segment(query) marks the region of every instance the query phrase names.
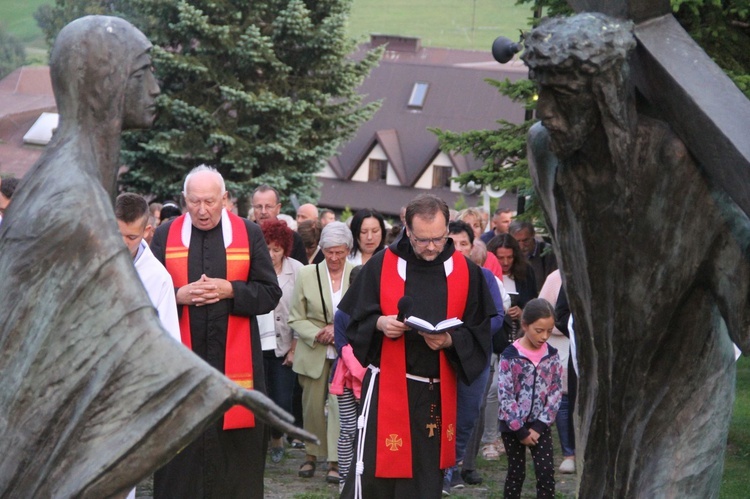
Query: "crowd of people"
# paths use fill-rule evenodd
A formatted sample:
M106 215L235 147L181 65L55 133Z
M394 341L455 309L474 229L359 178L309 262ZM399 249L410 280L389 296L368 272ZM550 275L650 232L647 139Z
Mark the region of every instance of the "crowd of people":
M484 481L475 464L478 456L493 462L508 454L505 497L521 497L527 446L535 463L538 497L555 497L551 426L557 425L563 459L559 472L575 473L575 447L570 415L576 376L568 371L569 349L564 311L554 309L565 298L553 253L528 221L513 221L513 212L499 208L491 219L480 207L454 212L436 196L422 195L402 209L400 218L392 225L376 210L362 209L342 223L334 212L305 203L297 208L296 219L283 215L279 191L265 184L255 189L247 218L238 217L236 201L215 169L200 165L186 176L180 202L150 203L138 194L122 193L114 204L118 227L139 276L167 333L243 387L264 390L280 407L295 415L296 423L319 438L318 444L287 440L281 432L267 429L248 410L233 408L155 474L154 497L262 497L265 456L277 463L286 458L288 448L304 449L306 457L297 475L308 480L325 464L324 480L339 487L342 497L436 497ZM403 322L414 316L433 324L455 317L461 322L447 331L417 331ZM7 180L2 184L4 209L16 183Z

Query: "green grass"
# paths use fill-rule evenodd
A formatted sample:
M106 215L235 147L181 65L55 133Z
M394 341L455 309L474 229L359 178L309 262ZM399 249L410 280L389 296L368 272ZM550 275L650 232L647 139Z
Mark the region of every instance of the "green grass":
M40 5L47 3L52 3L52 0L0 0L0 25L28 47L37 48L45 48L45 43L43 34L32 15Z
M750 359L743 357L737 362L737 372L736 393L724 465L724 471L719 498L731 499L743 497L747 497L750 486Z
M724 470L719 498L724 499L748 498L750 489L750 358L741 357L737 363L736 393L724 464ZM478 468L485 480L484 486L488 489L487 497L502 497L503 482L507 468L507 462L504 456L499 461L489 462L478 458ZM523 498L534 498L535 477L530 456L528 454L526 479L523 490ZM570 476L555 472L558 491L556 495L559 498L571 498L570 487L562 486L561 481L574 480ZM559 463L559 442L556 429L552 429L556 459L556 470ZM472 496L459 493L450 495L458 499L467 499ZM559 490L566 489L565 493Z
M515 0L411 0L407 2L400 0L354 0L349 23L349 34L362 42L372 33L387 34L420 37L424 46L444 47L477 50L489 50L495 38L502 35L516 40L520 34L519 30L528 26L532 10L527 6L515 6Z
M354 0L348 27L348 33L359 41L366 41L371 33L387 34L420 37L424 46L445 47L478 50L488 50L496 36L504 35L516 40L520 34L519 30L528 27L531 11L528 6L515 6L515 0L412 0L408 2L401 0ZM44 38L32 15L38 7L54 0L0 0L0 24L29 48L36 49L46 49Z

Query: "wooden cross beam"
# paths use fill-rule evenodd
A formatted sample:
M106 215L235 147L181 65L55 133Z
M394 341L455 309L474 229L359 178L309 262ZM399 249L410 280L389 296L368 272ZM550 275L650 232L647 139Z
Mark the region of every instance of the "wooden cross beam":
M750 102L726 75L682 28L671 14L670 0L568 0L569 5L578 12L595 11L618 17L632 19L636 24L635 32L638 43L633 69L636 86L649 103L678 134L715 184L727 194L750 217L750 141L747 130L750 119Z

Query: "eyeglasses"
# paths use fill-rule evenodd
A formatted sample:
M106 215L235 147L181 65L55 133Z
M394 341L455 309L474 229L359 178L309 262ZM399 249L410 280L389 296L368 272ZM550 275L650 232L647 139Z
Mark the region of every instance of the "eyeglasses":
M437 238L419 238L412 235L411 239L414 244L420 247L427 247L431 243L435 245L435 247L441 247L445 245L449 237L445 236Z

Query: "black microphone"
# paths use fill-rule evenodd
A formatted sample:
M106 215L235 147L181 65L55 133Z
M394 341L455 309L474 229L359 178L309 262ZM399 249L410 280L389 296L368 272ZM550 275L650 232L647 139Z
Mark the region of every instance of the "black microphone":
M413 301L412 297L404 295L399 301L397 305L398 309L397 321L403 322L405 318L411 315L411 311L413 307Z

